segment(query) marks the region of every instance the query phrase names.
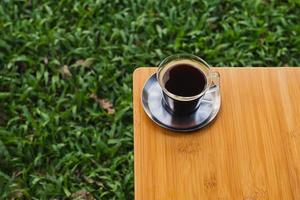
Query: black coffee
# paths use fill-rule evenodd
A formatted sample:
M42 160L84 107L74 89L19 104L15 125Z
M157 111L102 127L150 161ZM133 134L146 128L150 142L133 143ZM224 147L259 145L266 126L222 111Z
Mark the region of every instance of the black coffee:
M203 90L207 82L206 77L199 69L191 65L187 64L180 64L173 66L167 70L164 77L165 84L165 88L171 93L180 96L188 97L190 96L194 96L200 94ZM167 77L166 74L170 74Z

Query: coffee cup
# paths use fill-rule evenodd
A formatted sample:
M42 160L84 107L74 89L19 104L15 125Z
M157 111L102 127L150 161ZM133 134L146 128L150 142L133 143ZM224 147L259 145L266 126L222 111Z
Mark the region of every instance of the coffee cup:
M197 110L204 96L215 87L218 87L219 85L220 76L218 72L212 71L211 67L202 59L194 55L188 54L179 54L177 55L173 55L166 58L159 64L158 69L156 73L156 77L161 88L163 94L162 103L166 110L172 114L181 115L187 115L192 113Z

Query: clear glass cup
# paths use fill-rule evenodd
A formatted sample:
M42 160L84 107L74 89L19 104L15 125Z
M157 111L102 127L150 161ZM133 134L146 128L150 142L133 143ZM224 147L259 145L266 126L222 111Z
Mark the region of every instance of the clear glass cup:
M163 94L163 104L166 109L170 112L174 114L189 114L195 111L199 106L205 94L210 91L213 87L219 86L220 76L218 72L212 71L211 67L202 59L194 55L188 54L180 54L176 55L173 55L166 58L159 64L156 74L158 82L162 90ZM166 73L170 68L182 64L191 65L198 69L202 72L206 79L206 83L202 91L197 94L193 96L179 96L170 92L166 89L165 84L164 77Z

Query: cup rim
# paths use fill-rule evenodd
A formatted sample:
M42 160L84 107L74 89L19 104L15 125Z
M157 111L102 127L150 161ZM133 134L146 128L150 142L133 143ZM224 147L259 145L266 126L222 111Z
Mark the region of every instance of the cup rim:
M199 94L192 96L184 96L176 95L170 92L165 88L163 84L160 80L159 75L161 71L164 66L165 65L171 61L176 60L176 58L178 58L177 60L191 60L195 62L197 62L204 65L204 66L208 68L208 74L210 74L211 70L211 66L205 61L201 58L195 55L191 54L183 53L184 54L179 54L171 55L162 60L159 64L156 73L156 77L159 84L163 92L169 97L175 100L182 101L191 101L202 97L207 91L209 87L210 83L210 77L208 76L206 76L207 81L205 86L203 90Z

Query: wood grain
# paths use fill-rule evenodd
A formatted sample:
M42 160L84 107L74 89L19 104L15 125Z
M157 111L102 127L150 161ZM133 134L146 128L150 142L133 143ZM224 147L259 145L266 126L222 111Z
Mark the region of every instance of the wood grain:
M248 200L278 199L283 200L300 200L300 69L294 68L214 68L221 74L221 89L222 103L221 110L215 122L208 127L190 134L182 134L165 130L159 127L150 120L144 112L141 103L141 93L143 85L150 75L155 72L156 68L139 68L134 73L134 85L133 89L134 113L135 200L231 200L237 199Z

